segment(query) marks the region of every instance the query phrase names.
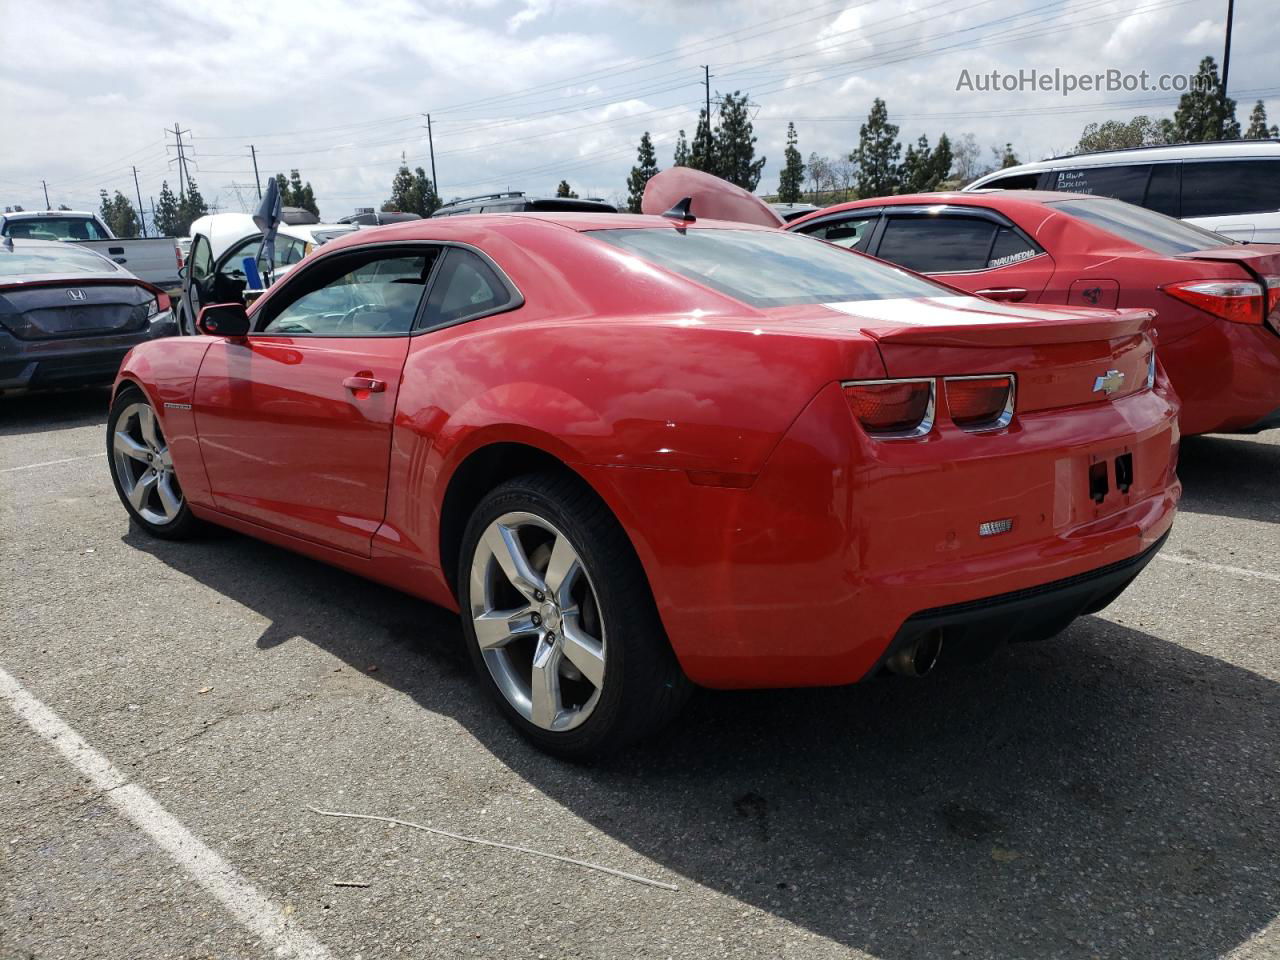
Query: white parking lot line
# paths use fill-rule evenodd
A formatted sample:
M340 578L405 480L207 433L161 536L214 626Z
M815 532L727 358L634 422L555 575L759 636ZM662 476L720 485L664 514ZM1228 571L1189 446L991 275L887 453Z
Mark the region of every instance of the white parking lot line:
M1159 553L1158 558L1168 562L1207 569L1222 573L1280 583L1280 575L1244 568L1220 564L1172 554Z
M12 467L0 468L0 473L7 473L63 464L83 460L91 459L106 456L105 451L98 453L49 461L35 463Z
M227 862L195 836L140 786L129 782L126 776L6 671L0 667L0 696L36 734L56 749L126 817L144 832L234 917L262 941L275 957L297 958L301 960L332 960L332 954L308 933L291 925L282 910L251 885Z

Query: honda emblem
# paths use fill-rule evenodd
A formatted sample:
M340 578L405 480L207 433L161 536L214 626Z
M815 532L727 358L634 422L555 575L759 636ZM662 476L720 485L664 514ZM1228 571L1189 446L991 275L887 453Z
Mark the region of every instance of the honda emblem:
M87 300L87 294L83 289L75 288L69 288L66 292L69 299L79 302Z

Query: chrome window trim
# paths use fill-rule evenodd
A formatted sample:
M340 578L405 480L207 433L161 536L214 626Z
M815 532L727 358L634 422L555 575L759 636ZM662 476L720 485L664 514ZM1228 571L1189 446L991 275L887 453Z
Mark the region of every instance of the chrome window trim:
M1005 406L998 418L988 423L977 425L964 426L952 419L952 423L959 429L967 433L984 433L1002 430L1008 427L1012 421L1016 404L1017 382L1016 373L992 373L991 374L947 376L943 377L945 390L946 383L953 381L964 381L1009 378L1010 386ZM950 404L948 398L948 412L950 412Z
M863 426L855 414L854 419L858 425L870 438L879 440L917 439L931 433L935 422L936 412L936 397L937 393L935 377L895 378L841 381L841 389L848 387L911 383L926 383L929 387L929 400L922 420L914 429L906 431L872 431Z

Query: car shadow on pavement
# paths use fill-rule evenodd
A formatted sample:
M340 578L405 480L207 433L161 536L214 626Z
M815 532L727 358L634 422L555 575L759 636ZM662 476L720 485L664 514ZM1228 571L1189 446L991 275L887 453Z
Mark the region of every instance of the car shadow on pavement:
M1180 509L1187 512L1280 523L1280 443L1266 443L1259 438L1224 436L1189 436L1182 440L1177 470L1185 488Z
M46 433L58 430L106 423L111 392L106 387L76 391L0 396L0 436L14 436L33 433Z
M514 735L487 702L472 675L453 614L268 545L232 534L185 545L155 541L132 531L126 541L271 621L258 643L266 655L282 641L301 637L437 713L452 716L516 774L571 813L653 861L661 879L693 881L823 936L888 960L950 956L1211 958L1228 952L1280 915L1280 685L1252 672L1096 616L1084 619L1055 641L1000 650L986 665L947 666L924 680L885 679L847 688L740 693L699 691L675 727L647 743L594 767L574 766L545 757ZM749 951L750 920L741 932Z

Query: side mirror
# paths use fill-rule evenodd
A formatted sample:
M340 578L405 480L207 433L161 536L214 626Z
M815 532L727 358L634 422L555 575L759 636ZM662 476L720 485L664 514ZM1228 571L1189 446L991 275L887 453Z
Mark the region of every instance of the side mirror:
M200 310L196 325L199 332L206 335L224 337L243 337L250 331L250 324L245 305L241 303L220 303L206 306Z

